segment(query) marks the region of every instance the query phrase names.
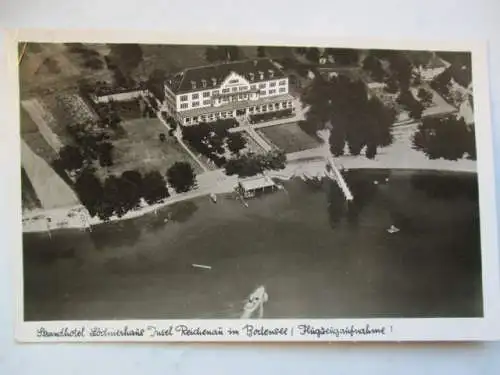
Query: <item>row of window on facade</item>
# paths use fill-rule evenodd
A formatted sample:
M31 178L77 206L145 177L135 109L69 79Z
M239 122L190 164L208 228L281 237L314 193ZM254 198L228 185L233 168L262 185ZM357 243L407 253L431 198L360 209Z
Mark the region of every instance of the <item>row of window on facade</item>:
M187 124L192 123L212 121L222 118L230 118L234 117L233 111L225 111L205 115L190 117L186 117L183 121ZM253 106L247 108L249 114L272 111L277 111L281 109L286 109L292 107L292 101L282 101L284 102L258 106ZM245 109L242 110L245 111Z
M245 100L249 99L249 94L241 94L228 97L223 97L219 99L217 103L228 103L232 101ZM264 90L260 90L259 93L260 96L270 95L274 95L277 93L276 89L272 89L268 91ZM200 101L193 101L191 104L192 107L200 107ZM202 101L203 106L211 105L211 100L210 99ZM186 103L180 103L180 109L187 109L189 105ZM286 88L279 88L279 93L286 93Z
M224 94L234 92L252 90L256 90L258 85L251 85L250 87L248 86L233 87L232 89L228 88L225 88L220 91ZM209 97L212 95L218 95L220 90L215 90L211 92L207 91L202 94L203 97ZM191 99L194 100L199 99L201 93L191 93ZM183 101L188 101L188 94L180 96L180 101L185 102ZM286 80L282 80L278 82L279 86L286 86ZM258 86L259 89L263 89L266 88L266 83L260 83ZM276 87L277 81L269 82L269 87Z

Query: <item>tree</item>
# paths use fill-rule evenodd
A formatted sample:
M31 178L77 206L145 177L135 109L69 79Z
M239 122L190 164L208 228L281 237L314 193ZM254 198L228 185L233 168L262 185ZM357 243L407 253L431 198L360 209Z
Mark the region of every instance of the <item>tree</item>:
M129 210L135 208L139 205L142 196L143 184L143 179L141 174L137 171L133 170L129 170L122 173L120 180L121 190L122 190L124 206Z
M469 127L462 118L456 118L454 115L442 118L430 117L423 120L413 138L413 148L423 152L431 159L443 158L449 160L457 160L462 158L466 153L475 156L474 135L473 127Z
M298 47L296 48L295 49L296 53L300 55L304 55L303 56L307 53L307 48L303 47Z
M355 49L343 48L328 48L325 52L329 55L333 56L336 64L343 65L354 65L358 63L359 57L359 51Z
M79 197L81 202L85 206L89 213L92 217L98 214L101 209L101 205L103 194L103 187L100 181L90 169L85 169L77 178L75 182L75 190Z
M260 46L258 47L257 48L257 57L261 57L261 58L266 56L266 52L265 47L261 46Z
M402 105L405 109L409 111L410 117L417 120L421 119L424 107L419 101L415 99L414 95L412 94L410 90L403 90L400 94L397 100L398 103Z
M151 74L146 82L146 86L151 93L158 99L163 102L165 98L165 90L164 86L167 76L165 71L161 69L155 69Z
M59 153L59 158L61 166L66 170L71 171L77 170L83 167L84 159L82 154L80 150L76 147L69 145L62 147Z
M382 82L383 81L385 76L385 72L379 59L374 56L375 55L369 54L363 61L363 70L364 70L370 73L370 75L373 80Z
M186 192L193 188L196 183L196 176L194 171L192 167L189 163L185 162L176 162L168 169L167 174L167 179L169 183L174 189L177 193L181 193Z
M341 156L344 154L345 142L346 136L342 126L337 125L333 125L332 129L330 131L329 142L330 148L330 152L335 156Z
M114 64L121 67L129 75L133 70L137 68L139 64L143 61L143 52L141 46L138 44L109 44L110 50L110 58L113 63Z
M230 151L234 154L239 154L240 151L245 148L247 142L240 132L236 132L234 133L229 133L227 140L227 146Z
M286 154L280 150L274 150L262 155L250 153L228 160L225 166L227 176L228 175L237 175L240 177L250 177L262 173L266 170L277 170L284 169L286 165Z
M420 88L417 95L421 102L424 107L428 107L431 105L432 105L433 100L433 96L432 92L423 88Z
M366 86L360 81L352 81L346 76L340 75L329 80L318 78L313 81L302 97L305 104L310 106L304 122L299 122L299 126L309 134L314 135L319 130L328 125L331 129L330 138L330 151L335 155L342 156L346 143L352 155L359 155L365 146L371 145L369 155L376 151L379 146L385 147L391 144L393 140L391 130L396 116L395 111L376 98L369 98Z
M442 95L447 98L450 94L450 82L452 77L451 74L451 70L447 69L433 79L430 84L432 88L438 92Z
M401 89L405 90L409 88L412 75L413 67L411 61L402 53L400 52L395 54L389 58L390 68L399 84Z
M318 63L320 58L320 52L318 48L314 47L309 47L311 48L308 48L306 53L305 56L310 62L314 63Z
M168 197L169 195L165 180L162 176L158 171L151 171L146 174L143 179L142 188L142 195L145 200L148 204L153 204L158 202L163 199Z
M235 46L223 46L225 47L220 47L224 54L224 58L223 60L231 61L235 61L240 59L240 55L241 55L239 47Z
M219 60L219 54L217 48L218 47L207 47L205 51L205 58L208 62L213 63Z
M394 77L390 77L386 80L385 84L386 82L385 90L390 93L393 94L397 93L399 89L398 83L396 79Z
M113 165L113 160L112 151L114 147L110 142L103 142L99 145L98 150L99 156L99 163L102 167L111 166Z
M105 180L104 184L103 193L102 208L99 214L100 218L104 220L108 219L115 214L119 217L122 217L127 211L124 205L120 180L118 177L111 175Z
M368 159L374 159L377 153L377 147L376 143L372 142L371 142L367 144L366 152L365 154Z
M240 54L241 56L240 49L236 46L218 46L216 47L208 47L205 51L205 57L207 61L211 63L219 61L234 61L240 59Z

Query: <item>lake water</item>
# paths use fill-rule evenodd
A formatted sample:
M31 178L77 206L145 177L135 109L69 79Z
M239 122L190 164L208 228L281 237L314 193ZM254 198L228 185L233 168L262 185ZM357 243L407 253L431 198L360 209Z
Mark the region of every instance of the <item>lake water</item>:
M356 200L349 209L333 182L311 183L295 180L286 183L286 189L248 201L248 208L230 196L220 197L216 205L206 197L165 208L156 215L95 227L92 232L70 231L53 232L51 238L46 234L24 234L25 320L77 320L199 318L239 318L246 297L258 286L264 284L270 297L264 309L265 318L366 318L389 317L477 317L483 314L477 185L476 174L359 170L346 175ZM393 224L402 230L391 235L386 230ZM207 265L212 269L193 268L192 263Z

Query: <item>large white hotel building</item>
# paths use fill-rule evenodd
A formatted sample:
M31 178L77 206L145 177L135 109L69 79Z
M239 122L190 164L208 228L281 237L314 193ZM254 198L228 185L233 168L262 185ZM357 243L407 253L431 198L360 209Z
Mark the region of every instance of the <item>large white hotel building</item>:
M182 125L188 125L228 118L241 118L249 115L290 109L294 111L292 97L289 93L289 80L278 64L269 59L255 59L186 69L167 80L165 84L165 96L164 109L177 119Z

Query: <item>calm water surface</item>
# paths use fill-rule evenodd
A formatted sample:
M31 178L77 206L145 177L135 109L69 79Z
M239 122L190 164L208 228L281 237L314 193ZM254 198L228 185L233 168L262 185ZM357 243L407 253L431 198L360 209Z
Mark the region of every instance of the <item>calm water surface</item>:
M478 201L476 176L471 174L362 170L350 172L347 177L356 201L348 210L335 184L328 181L316 184L296 180L286 183L286 190L250 200L248 209L230 197L222 198L215 204L204 198L167 207L156 215L95 227L93 232L67 231L52 232L52 239L45 234L24 234L25 320L73 320L199 318L238 318L247 295L258 285L265 285L270 296L264 310L267 318L482 317L482 299ZM396 234L389 234L386 230L392 223L402 230ZM211 270L192 268L193 263L209 265Z

